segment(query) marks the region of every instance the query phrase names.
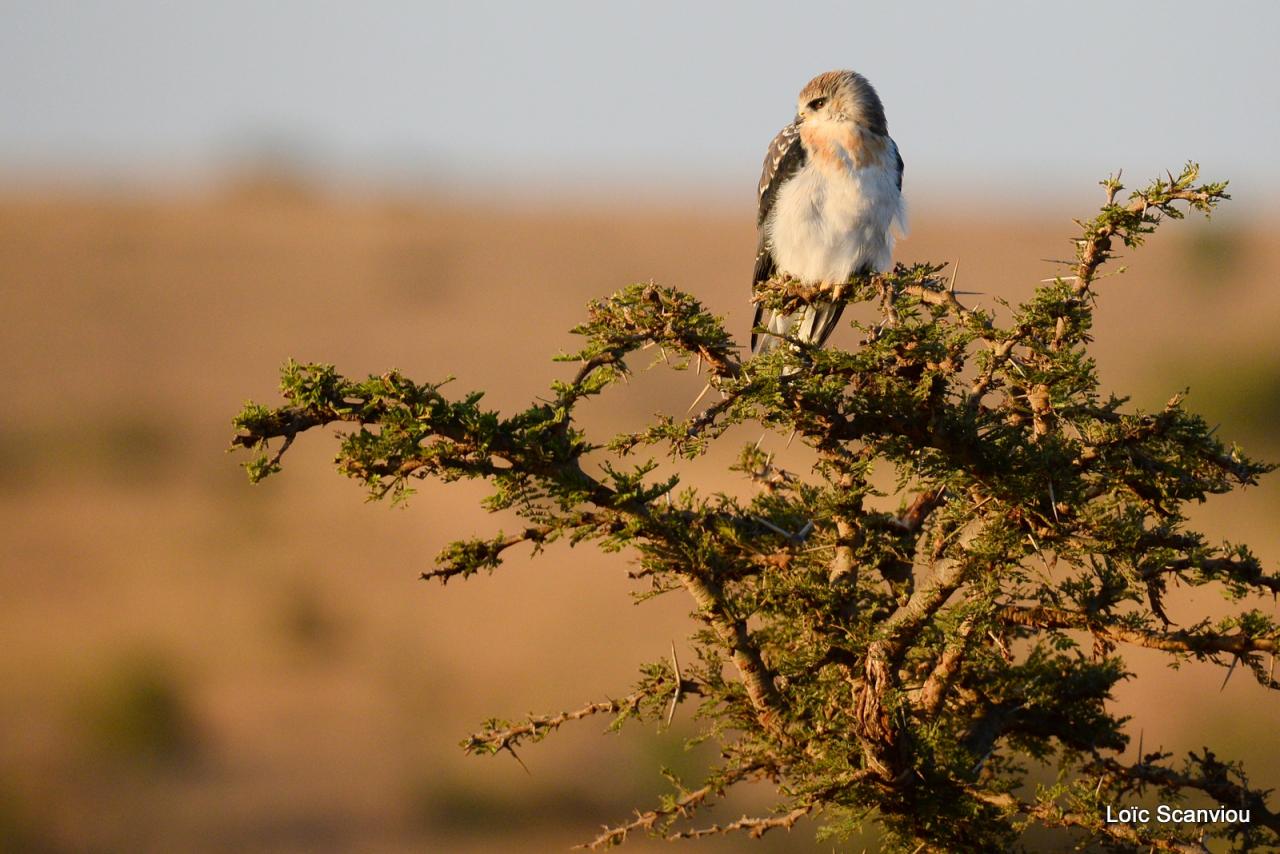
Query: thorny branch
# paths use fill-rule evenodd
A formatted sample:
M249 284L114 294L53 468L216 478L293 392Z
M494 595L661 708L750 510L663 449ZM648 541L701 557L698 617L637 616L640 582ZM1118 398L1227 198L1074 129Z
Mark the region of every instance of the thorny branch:
M1215 631L1158 631L1127 627L1114 622L1096 620L1086 613L1040 607L1031 608L1007 607L1000 611L1001 618L1024 628L1051 629L1073 629L1084 630L1108 641L1120 641L1169 652L1213 655L1227 653L1237 657L1259 652L1275 653L1280 647L1280 635L1272 637L1255 637L1244 631L1226 633Z
M612 827L607 827L596 837L586 844L577 847L595 849L608 848L624 842L630 833L637 830L650 831L668 828L672 820L689 816L712 797L722 795L726 788L738 782L751 779L767 773L768 768L752 765L724 772L718 780L691 791L684 792L670 799L666 805L642 812L637 811L634 820Z
M531 715L520 723L502 723L494 721L483 730L468 737L461 745L467 753L495 753L511 749L527 739L537 741L566 723L601 714L612 714L621 718L640 716L643 701L655 696L655 689L651 687L633 692L625 697L588 704L575 710L549 715ZM702 684L691 680L682 680L680 690L686 694L698 695L702 693Z
M1256 833L1278 831L1264 793L1206 752L1196 769L1182 773L1148 761L1126 768L1104 755L1124 748L1124 720L1112 712L1110 691L1127 674L1116 648L1136 645L1232 667L1243 660L1264 687L1280 689L1272 671L1280 624L1261 609L1245 610L1217 625L1176 626L1161 603L1169 582L1220 586L1234 599L1280 592L1280 583L1244 545L1214 545L1187 527L1181 507L1255 482L1273 468L1223 444L1178 394L1158 413L1126 412L1124 400L1102 396L1089 349L1096 284L1117 243L1135 247L1164 220L1211 208L1227 196L1223 184L1199 184L1192 166L1119 200L1119 179L1107 179L1102 210L1082 225L1070 274L1042 285L1006 320L963 303L940 265L914 264L840 283L813 284L780 278L759 285L753 301L787 313L813 302L863 302L881 312L854 352L789 345L745 361L735 339L692 296L647 282L590 304L571 380L553 384L550 397L511 417L482 408L479 393L454 398L393 372L353 382L326 365L287 365L281 383L288 404L272 409L251 403L236 421L234 445L257 454L247 466L254 481L272 475L298 434L329 424L344 425L337 465L377 497L404 498L425 478L485 480L494 489L484 506L520 518L516 532L451 543L422 577L444 581L494 569L521 543L538 552L558 542L630 551L650 596L683 590L695 604L694 663L648 665L630 694L559 713L490 723L462 743L467 752L511 752L574 721L599 715L662 722L680 699L696 696L698 736L718 743L723 766L589 843L607 848L639 830L675 839L742 831L753 837L818 815L838 835L874 820L886 831L886 850L999 850L1011 847L1024 824L1073 829L1123 850L1202 850L1200 840L1099 823L1082 788L1064 808L1058 790L1024 802L1009 794L1026 781L1018 757L1056 758L1064 778L1113 789L1148 784L1246 803L1262 817ZM641 431L592 442L577 423L576 412L626 379L647 349L666 367L704 371L713 402L680 418L663 414ZM665 446L673 459L698 457L735 425L758 422L813 449L819 462L811 473L783 467L773 452L749 445L733 468L759 488L751 499L683 488L653 460L629 463L640 450ZM781 794L773 815L695 827L677 827L741 782L768 780ZM885 508L876 469L896 476L897 510ZM1072 655L1066 631L1094 638L1094 655Z

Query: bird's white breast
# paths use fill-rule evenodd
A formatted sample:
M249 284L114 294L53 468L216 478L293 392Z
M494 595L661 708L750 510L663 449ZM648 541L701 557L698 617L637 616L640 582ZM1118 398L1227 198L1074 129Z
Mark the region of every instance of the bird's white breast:
M890 141L872 158L865 158L865 152L852 152L834 140L825 147L825 157L809 156L805 166L779 189L778 197L766 225L774 259L779 271L808 282L840 282L861 268L886 271L891 263L894 221L903 222L902 199L897 183L896 150ZM859 167L858 159L870 160Z

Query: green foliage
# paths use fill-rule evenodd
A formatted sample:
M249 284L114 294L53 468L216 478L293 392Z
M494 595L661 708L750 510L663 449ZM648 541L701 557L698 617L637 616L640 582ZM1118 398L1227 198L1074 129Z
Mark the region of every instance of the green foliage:
M1226 196L1223 184L1198 184L1194 165L1119 201L1120 181L1105 181L1106 204L1082 229L1070 272L1039 287L1005 319L963 306L936 265L920 264L830 287L783 280L763 285L755 300L787 312L813 301L867 302L880 310L854 351L816 349L797 341L745 362L723 324L686 293L641 283L590 305L572 379L553 384L551 397L509 417L483 408L476 392L453 399L393 372L354 382L327 365L285 365L281 408L249 404L235 422L253 481L275 473L296 434L325 424L347 423L336 466L379 498L402 499L419 479L482 479L493 488L484 506L518 514L522 531L450 544L426 578L447 579L498 569L508 548L565 539L629 553L649 595L684 589L695 607L694 661L652 661L627 697L517 721L491 720L462 744L471 753L511 752L587 715L662 721L684 703L695 702L700 741L715 742L722 758L696 789L673 779L673 795L592 841L606 847L639 830L680 838L741 830L756 836L816 814L837 837L876 822L890 850L1003 851L1031 826L1063 829L1118 850L1180 850L1194 841L1183 828L1105 825L1101 806L1150 784L1172 799L1191 789L1254 809L1251 829L1209 828L1242 848L1279 838L1280 820L1238 770L1205 754L1176 769L1154 753L1127 767L1114 758L1130 737L1111 706L1113 688L1129 675L1118 649L1133 644L1233 668L1243 662L1268 689L1278 687L1264 661L1280 641L1280 623L1258 609L1218 622L1174 627L1161 601L1169 583L1217 587L1233 601L1280 591L1280 583L1243 544L1215 544L1186 526L1185 505L1253 483L1272 468L1227 445L1175 395L1159 412L1128 411L1125 399L1103 396L1089 350L1097 274L1115 242L1136 247L1166 218L1210 210ZM659 366L704 368L717 398L692 417L661 416L638 431L592 442L574 423L576 409L619 383L650 347ZM754 421L810 445L819 460L812 472L788 472L757 446L743 449L734 467L760 487L750 500L677 488L680 461L701 455L733 425ZM683 824L733 784L769 780L780 798L775 814L696 829ZM1059 783L1030 792L1027 774L1043 765L1057 768ZM667 454L671 473L640 453ZM891 473L895 495L876 488Z

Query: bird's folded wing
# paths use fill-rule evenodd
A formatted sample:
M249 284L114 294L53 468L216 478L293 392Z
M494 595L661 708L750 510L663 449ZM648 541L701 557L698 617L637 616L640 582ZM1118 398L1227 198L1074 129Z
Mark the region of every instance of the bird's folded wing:
M805 165L806 155L799 137L799 124L794 122L784 127L774 138L767 149L758 189L759 203L757 220L759 239L753 281L753 287L770 279L777 270L767 233L766 224L777 198L780 187ZM772 313L757 305L753 321L753 329L766 325L770 328L774 327ZM753 353L769 346L768 342L762 342L757 334L753 332L751 342Z

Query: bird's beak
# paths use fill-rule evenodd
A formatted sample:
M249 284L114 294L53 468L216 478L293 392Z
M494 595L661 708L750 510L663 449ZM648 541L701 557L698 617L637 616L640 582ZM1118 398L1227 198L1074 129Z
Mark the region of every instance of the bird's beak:
M798 125L802 123L804 118L801 113L797 113L794 119L794 124Z

